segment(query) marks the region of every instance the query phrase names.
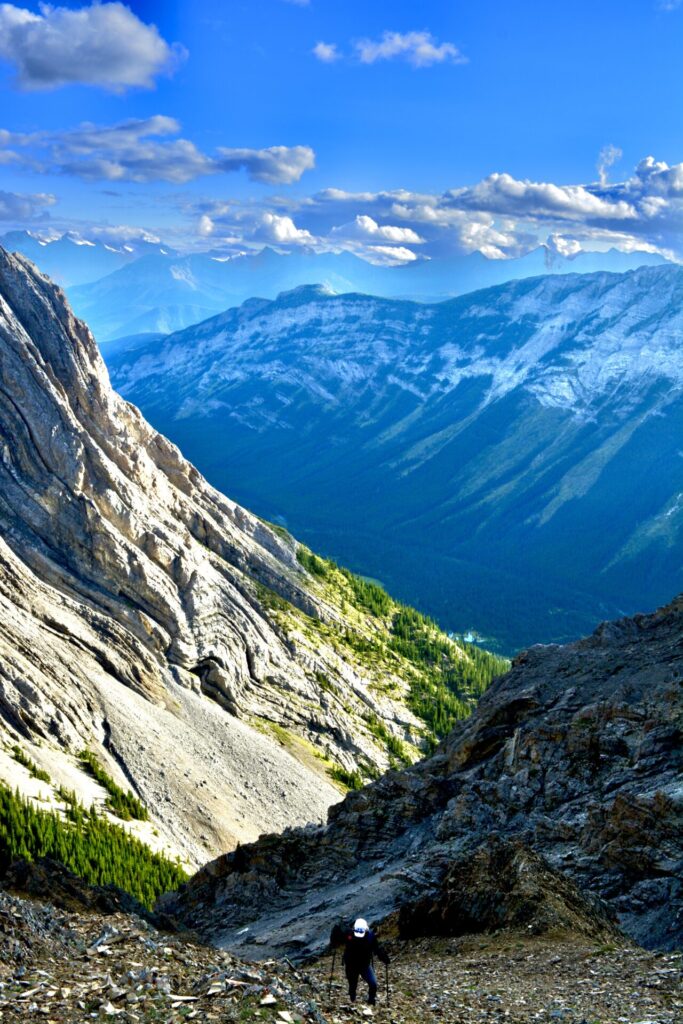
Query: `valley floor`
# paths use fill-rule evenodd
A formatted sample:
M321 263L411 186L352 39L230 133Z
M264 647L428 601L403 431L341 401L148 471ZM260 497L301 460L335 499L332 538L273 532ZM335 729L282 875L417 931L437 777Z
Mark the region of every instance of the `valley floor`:
M126 1024L180 1024L184 1021L278 1024L342 1024L370 1019L363 1003L352 1008L346 1003L338 957L332 996L327 999L331 956L297 969L287 961L247 964L227 953L194 944L182 937L161 932L131 915L69 912L0 892L0 1021L10 1024L35 1020L63 1024L118 1018ZM383 973L380 1001L373 1018L386 1024L471 1024L475 1022L597 1024L679 1024L683 1019L680 954L656 954L632 947L599 946L582 940L505 937L492 939L430 940L390 943L391 1003L386 1005Z

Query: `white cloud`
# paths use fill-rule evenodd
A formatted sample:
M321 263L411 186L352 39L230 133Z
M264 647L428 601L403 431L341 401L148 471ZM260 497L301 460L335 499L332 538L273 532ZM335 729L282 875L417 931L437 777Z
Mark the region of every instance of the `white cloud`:
M59 133L43 132L20 136L7 132L0 133L0 147L12 145L14 150L0 149L0 153L12 153L16 162L16 149L23 149L22 163L29 169L71 175L86 181L133 182L165 181L182 184L202 176L245 170L250 180L272 184L289 184L299 180L304 172L315 165L314 151L306 146L275 146L263 149L219 148L216 155L204 154L192 141L182 138L169 138L180 133L181 125L174 119L160 114L144 119L133 119L110 126L102 126L86 123L73 130Z
M19 194L0 190L0 220L22 222L31 220L45 215L46 208L54 205L57 201L54 195L44 193L30 194Z
M382 60L403 59L415 67L426 67L434 64L447 62L459 64L466 63L467 59L454 44L449 42L437 43L431 33L424 31L416 31L404 33L385 31L380 40L375 41L367 39L360 40L355 44L356 54L362 63L370 64Z
M368 261L377 265L394 266L402 265L416 261L418 257L410 249L400 246L391 246L373 245L367 247L366 254Z
M424 241L417 232L411 228L388 225L380 225L368 215L362 214L356 216L354 222L333 228L332 234L344 238L365 240L374 238L381 239L394 243L401 243L420 244Z
M549 250L559 253L562 257L572 257L579 254L583 249L579 240L575 238L567 238L557 233L555 233L548 237L547 243Z
M96 3L76 10L63 7L41 6L39 14L11 4L0 4L0 58L16 66L18 87L28 90L50 89L75 83L99 86L114 92L122 92L131 87L151 88L158 74L171 72L185 55L184 49L177 44L169 45L161 36L156 26L143 23L124 3Z
M110 244L120 244L133 241L159 245L161 238L157 234L147 229L129 225L106 225L88 228L87 233L90 238Z
M351 192L334 186L304 197L284 194L238 199L229 196L200 200L184 192L170 198L187 219L188 227L177 229L176 244L196 247L211 234L211 246L228 254L272 244L285 251L303 247L318 252L349 252L373 263L406 263L421 259L446 259L476 252L492 259L516 258L542 245L549 253L571 257L582 251L603 251L612 247L625 253L640 252L656 253L683 262L683 163L672 165L650 156L640 162L630 177L618 182L572 184L520 180L508 174L497 173L471 185L436 194L400 190ZM85 126L72 146L90 157L91 127ZM16 136L0 132L0 147L22 150ZM175 123L160 120L156 129L171 129Z
M198 234L202 237L208 237L213 233L215 226L211 217L206 214L202 214L199 219L197 227Z
M260 224L252 237L258 240L262 240L279 244L289 244L297 245L314 243L315 239L312 234L306 230L298 229L291 217L274 214L269 211L262 215Z
M313 168L315 164L315 155L313 150L306 146L287 147L283 146L276 146L265 149L236 149L218 148L219 159L218 163L221 170L230 171L245 169L252 180L270 184L290 184L300 180L304 172Z
M608 171L623 155L622 150L612 144L608 144L601 149L598 160L597 168L601 185L606 185L608 180Z
M556 217L581 218L588 216L622 220L637 217L637 212L631 204L622 199L615 200L598 195L581 185L560 185L516 179L508 173L494 173L473 187L452 190L445 194L453 206L463 209L474 209L506 214Z
M340 59L341 55L338 50L336 44L331 44L321 41L317 42L312 51L318 60L325 63L332 63Z

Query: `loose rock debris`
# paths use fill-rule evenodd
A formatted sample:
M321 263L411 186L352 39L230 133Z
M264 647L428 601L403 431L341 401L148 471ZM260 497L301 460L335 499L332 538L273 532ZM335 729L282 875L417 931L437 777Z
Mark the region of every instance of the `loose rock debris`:
M389 969L390 1005L386 1003L386 978L382 964L376 964L380 995L372 1017L383 1024L525 1024L683 1024L682 954L651 953L633 945L600 945L586 941L584 937L532 937L505 934L501 936L453 939L426 939L386 943L393 960ZM365 1017L363 982L359 982L357 1006L349 1007L342 973L338 961L330 1003L325 998L321 1006L329 1024L342 1024ZM329 982L331 957L323 957L309 971L320 986Z
M227 1021L272 1020L285 1024L296 1022L325 1023L310 986L299 991L291 986L292 969L287 963L246 964L227 953L195 944L185 936L162 934L141 918L124 914L113 915L65 913L45 905L0 892L0 1022L11 1024L35 1020L55 1024L68 1024L113 1018L133 1024Z
M50 1024L81 1024L112 1019L127 1024L181 1024L185 1021L287 1024L336 1024L373 1019L386 1024L591 1024L682 1024L683 998L681 991L681 955L650 953L634 946L598 945L579 938L546 939L509 936L477 939L425 939L387 943L392 957L390 1003L386 1003L385 975L379 971L380 997L376 1008L364 1006L362 982L357 1005L348 1005L339 958L329 998L331 956L299 966L285 959L254 964L195 942L186 935L162 933L136 915L65 912L0 891L0 1021L4 1024L35 1021Z

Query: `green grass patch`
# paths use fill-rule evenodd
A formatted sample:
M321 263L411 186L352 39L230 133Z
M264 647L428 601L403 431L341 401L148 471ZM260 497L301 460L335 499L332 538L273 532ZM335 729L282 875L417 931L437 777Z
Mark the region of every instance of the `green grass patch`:
M27 756L17 744L12 747L12 756L15 761L25 767L33 778L49 783L51 780L49 773L44 769L40 768L28 755Z
M121 827L99 816L95 809L86 810L72 794L68 794L68 820L64 821L57 812L35 808L31 802L0 783L0 871L4 873L12 862L21 857L31 861L48 856L57 860L91 884L103 885L112 884L130 893L150 909L162 893L177 889L188 877L180 865L154 852L142 842L131 836Z
M365 781L361 772L357 770L349 771L338 765L327 768L327 772L330 777L342 785L348 790L358 790L364 787Z
M150 820L146 806L129 790L125 791L111 778L98 761L94 753L86 749L80 752L79 757L80 763L103 788L107 791L108 795L105 806L114 814L124 821L134 819L144 821Z
M297 561L308 571L319 578L324 579L327 577L333 564L317 556L303 546L299 546L297 550Z
M336 695L337 690L326 674L316 669L315 674L315 679L322 690Z
M404 765L412 763L412 761L407 746L400 738L395 736L377 716L373 713L368 713L363 717L371 734L383 744L390 756L398 762Z
M261 583L256 583L256 592L257 598L262 606L272 611L290 611L292 606L289 601L282 597L272 589Z

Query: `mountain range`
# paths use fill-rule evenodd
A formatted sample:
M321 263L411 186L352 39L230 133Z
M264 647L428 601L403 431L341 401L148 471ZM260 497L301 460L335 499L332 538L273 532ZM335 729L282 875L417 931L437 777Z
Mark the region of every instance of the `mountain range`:
M467 714L502 662L448 639L419 614L396 604L382 590L316 557L280 528L269 525L213 489L175 447L112 390L96 344L84 324L74 318L62 293L26 260L0 251L0 780L66 815L74 799L102 808L108 786L142 840L192 864L271 828L320 819L345 788L376 776L392 764L410 763L431 747L458 714Z
M135 239L109 244L97 239L88 239L72 233L43 238L24 230L10 231L0 238L0 244L8 251L16 251L30 258L41 270L62 287L92 282L129 264L145 254L174 255L171 247L143 239Z
M680 450L683 374L683 269L664 265L621 274L561 275L513 282L434 305L330 293L321 287L300 288L273 301L253 300L194 327L128 350L124 342L107 359L115 386L187 453L213 483L264 515L287 523L310 543L425 608L451 631L475 630L511 651L534 642L576 638L604 617L656 605L681 584L683 464Z
M603 253L582 253L570 259L541 247L518 259L491 260L478 253L441 259L421 260L402 267L375 266L350 253L280 252L269 248L228 258L212 252L182 256L149 253L95 282L69 288L69 297L77 314L87 321L99 342L145 332L166 332L181 329L252 297L274 298L281 292L306 284L320 284L339 292L360 292L382 296L434 301L510 280L542 274L595 271L625 271L642 265L664 263L662 257L641 252L626 254L613 250ZM43 268L42 254L30 256Z
M514 956L565 955L635 954L623 935L649 948L676 950L683 934L680 768L683 605L681 597L654 613L601 624L590 637L566 646L534 646L508 667L479 649L449 639L421 614L396 602L372 580L355 576L214 490L178 450L113 390L92 335L72 314L62 293L26 260L0 251L0 789L4 883L72 910L68 916L1 894L9 965L39 954L48 969L16 973L2 991L10 1019L23 1020L28 996L70 1019L87 1004L110 1016L124 1012L121 999L156 1017L164 1002L202 1006L219 995L243 1018L286 997L302 1019L320 1021L313 980L304 978L290 958L309 958L325 948L331 921L354 917L361 906L429 974L436 950L424 937L494 934L485 953L516 950L501 969L516 971ZM540 407L562 408L570 389L557 381L562 366L587 410L589 392L613 394L596 371L601 368L631 415L653 388L664 399L644 419L663 420L677 399L676 319L664 313L679 300L680 280L671 269L655 268L629 275L535 280L514 284L495 303L519 329L511 340L491 328L490 291L435 307L301 289L274 302L254 301L221 317L221 339L210 321L195 360L238 334L245 359L224 362L222 380L248 366L246 338L260 357L275 329L343 376L346 397L365 386L357 368L391 362L402 351L452 385L468 373L455 339L427 356L433 321L474 329L491 403L528 380ZM84 871L119 871L133 883L151 862L128 833L193 867L227 849L157 904L155 920L184 934L163 949L139 902L109 885L88 885L52 859L29 864L44 842L63 860L89 842ZM282 957L298 994L225 956L206 974L206 950L185 941L188 928L201 940L256 961ZM295 413L305 380L300 369L285 376L274 357L262 381L276 379L282 415ZM127 950L114 972L84 986L81 965L111 954L116 941ZM590 300L582 323L595 329L598 308L606 326L583 350L568 322ZM127 357L169 360L168 339L156 338L148 353L134 344ZM86 935L84 907L117 913L113 926L99 924ZM176 959L172 981L130 957ZM340 314L350 347L345 364L332 346ZM177 990L179 964L193 966L192 993ZM126 824L108 832L93 808ZM648 960L668 973L676 968L661 956ZM552 301L555 317L532 321ZM625 288L642 296L625 309ZM232 989L248 985L237 1008ZM355 791L338 801L340 781ZM666 1015L678 1003L665 993ZM8 868L10 850L24 857Z

